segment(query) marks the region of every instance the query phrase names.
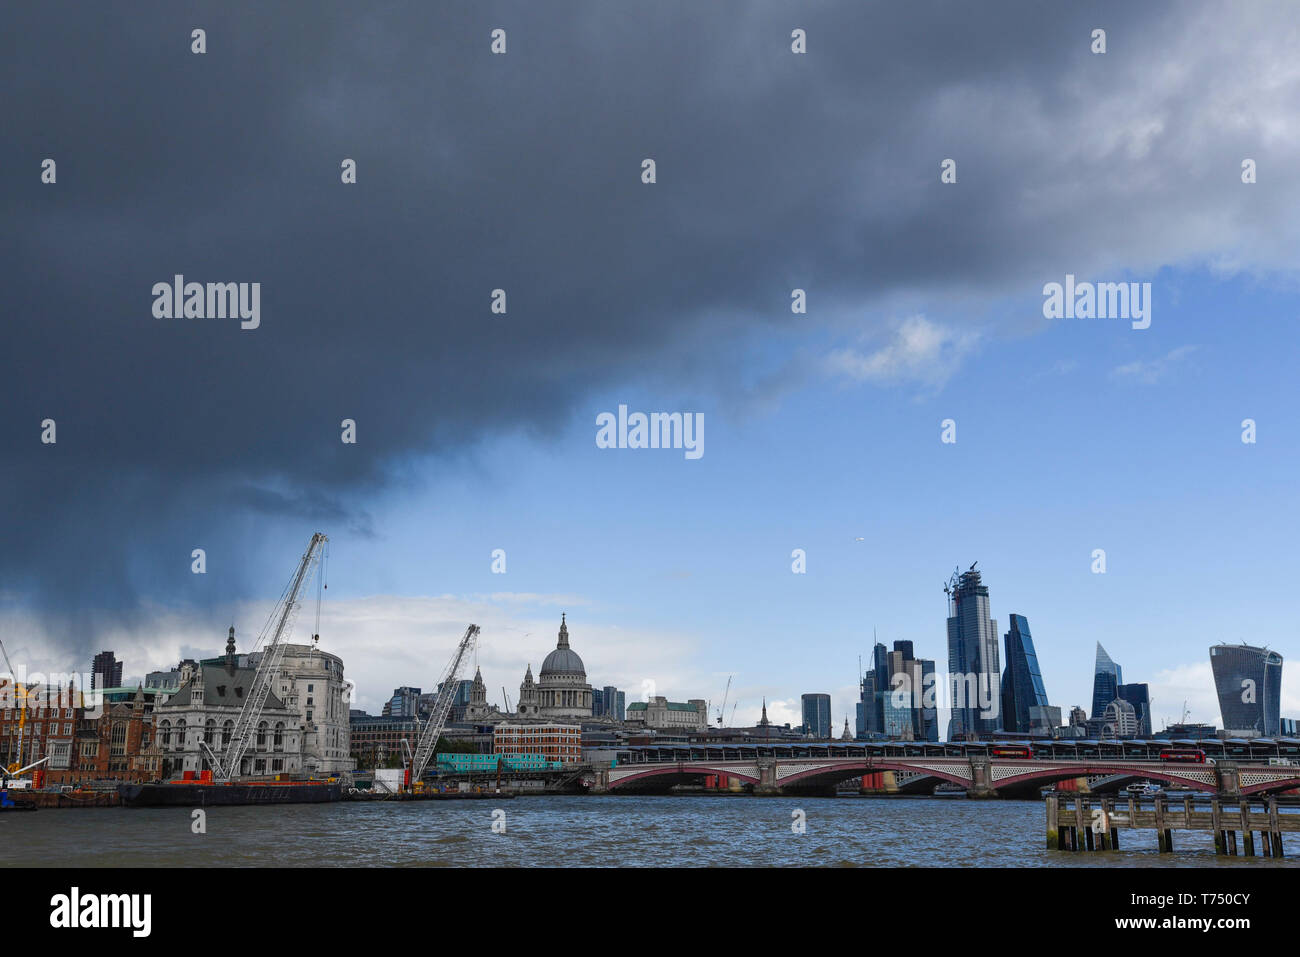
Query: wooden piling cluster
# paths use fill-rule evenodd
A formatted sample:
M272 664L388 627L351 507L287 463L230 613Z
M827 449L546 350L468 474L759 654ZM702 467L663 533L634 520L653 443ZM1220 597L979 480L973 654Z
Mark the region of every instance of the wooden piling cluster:
M1046 796L1046 838L1048 850L1118 850L1121 830L1155 829L1160 853L1174 850L1173 832L1178 831L1212 832L1217 854L1236 856L1240 850L1246 856L1257 856L1283 857L1283 832L1300 832L1300 813L1280 815L1278 797L1269 795L1255 798L1213 796L1207 806L1196 807L1192 795L1172 799L1163 793L1150 796L1115 796L1052 792Z

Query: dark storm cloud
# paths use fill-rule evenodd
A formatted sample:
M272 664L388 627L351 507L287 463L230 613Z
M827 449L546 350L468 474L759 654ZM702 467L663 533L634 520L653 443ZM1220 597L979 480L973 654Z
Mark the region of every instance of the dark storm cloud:
M801 285L825 308L811 328L853 330L889 297L1033 295L1044 280L1116 261L1136 269L1251 244L1213 210L1245 214L1233 171L1241 155L1268 154L1253 133L1284 106L1262 96L1257 120L1230 99L1241 86L1240 44L1267 40L1272 13L1213 8L1208 27L1194 5L1034 3L991 4L616 3L211 5L133 4L117 13L87 4L20 5L7 14L0 50L6 68L0 194L5 229L0 490L6 499L0 567L10 593L46 606L131 608L140 594L170 595L185 587L192 543L245 555L265 514L367 526L364 505L409 454L448 453L504 430L554 431L594 388L671 368L728 387L737 340L789 324L789 289ZM151 287L179 272L192 281L261 282L261 328L242 332L235 321L153 319ZM959 187L938 186L939 160L959 158ZM1094 58L1087 41L1093 26L1108 28L1110 53ZM1194 72L1222 58L1237 87ZM508 30L508 55L488 54L490 29ZM489 315L489 293L507 290L509 316ZM359 445L339 443L341 419L358 421ZM39 422L57 419L58 445L39 444ZM810 53L790 53L791 28L808 30ZM642 158L658 161L658 185L639 183ZM40 161L57 159L58 185L39 183ZM339 184L343 158L358 161L358 185ZM192 28L207 30L207 55L189 53ZM1214 108L1236 117L1221 130L1204 115Z

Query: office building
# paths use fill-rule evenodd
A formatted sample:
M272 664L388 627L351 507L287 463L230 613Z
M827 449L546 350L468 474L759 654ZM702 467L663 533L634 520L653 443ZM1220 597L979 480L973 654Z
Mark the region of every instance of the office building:
M831 735L831 700L829 694L815 693L804 693L801 698L804 733L817 740L829 740Z
M708 728L707 705L704 699L690 699L686 702L670 702L663 696L654 696L647 702L634 702L627 705L625 722L629 725L664 731L675 730L703 731Z
M607 717L620 721L624 720L625 712L625 692L619 691L615 686L605 686L601 688L593 688L592 692L593 710L593 717Z
M1001 708L1001 684L996 622L991 618L989 592L973 562L968 572L953 575L945 589L948 599L947 626L951 713L948 740L973 740L980 735L993 733L1001 724L998 714Z
M1210 648L1211 662L1224 728L1230 738L1255 735L1272 736L1280 733L1280 699L1283 658L1277 652L1257 646L1220 644Z
M1023 615L1011 614L1010 629L1004 636L1006 663L1002 684L1002 728L1009 732L1030 733L1033 722L1032 709L1047 708L1049 704L1027 619ZM1041 710L1038 715L1040 726L1045 717Z
M115 688L122 685L123 664L115 658L115 653L109 649L94 656L91 671L91 689Z
M418 704L421 694L421 688L404 686L395 689L388 702L382 707L382 715L386 717L401 718L415 718L418 713Z
M1098 641L1096 648L1093 695L1091 718L1101 720L1104 716L1106 707L1119 697L1118 688L1122 681L1122 669L1110 657Z
M1138 726L1136 733L1139 737L1149 738L1153 733L1149 687L1147 683L1132 683L1119 685L1118 690L1118 698L1132 705L1136 714Z

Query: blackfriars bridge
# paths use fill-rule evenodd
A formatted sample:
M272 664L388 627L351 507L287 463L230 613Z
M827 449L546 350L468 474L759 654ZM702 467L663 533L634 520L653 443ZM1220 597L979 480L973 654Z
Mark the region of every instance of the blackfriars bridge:
M961 786L972 797L1037 796L1039 789L1068 779L1105 777L1116 788L1128 780L1149 780L1174 788L1220 795L1248 797L1300 788L1300 741L1259 739L1254 741L1056 742L1034 743L1031 757L1003 757L996 742L967 744L843 742L817 743L660 745L620 750L615 766L594 768L586 777L592 793L665 791L679 784L699 784L710 778L731 780L755 794L829 792L842 781L888 771L898 774L900 793L927 793L941 782ZM1197 748L1206 752L1206 763L1160 760L1160 752L1172 744L1180 748Z

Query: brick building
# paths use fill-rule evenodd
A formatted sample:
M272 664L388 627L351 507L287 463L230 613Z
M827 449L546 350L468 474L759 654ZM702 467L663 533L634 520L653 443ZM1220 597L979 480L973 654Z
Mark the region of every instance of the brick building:
M153 736L151 706L143 689L118 695L88 696L70 686L60 691L49 687L33 689L26 700L26 721L10 687L0 687L0 761L25 765L49 756L42 768L46 785L80 784L95 781L148 781L157 778L157 762L147 755ZM19 755L20 722L22 749Z

